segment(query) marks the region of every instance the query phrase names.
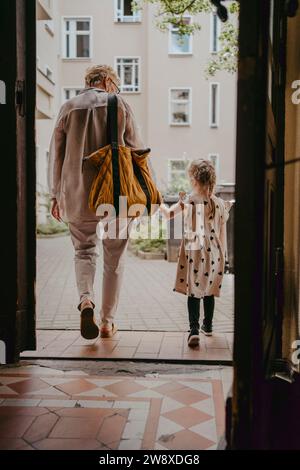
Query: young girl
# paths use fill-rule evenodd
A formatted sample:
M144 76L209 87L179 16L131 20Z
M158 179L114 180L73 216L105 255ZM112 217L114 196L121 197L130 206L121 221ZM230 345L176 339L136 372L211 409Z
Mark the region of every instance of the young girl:
M188 308L190 328L188 343L191 347L198 346L200 341L199 333L200 299L203 298L204 310L204 319L201 328L201 332L208 336L212 336L212 323L214 311L215 298L220 296L227 255L226 224L231 206L230 202L222 200L213 194L216 181L216 176L214 167L210 161L200 159L192 162L188 169L192 190L191 194L187 198L185 193L179 193L179 201L170 208L163 204L159 207L166 217L174 217L183 210L184 222L184 233L179 256L176 281L174 290L188 296Z

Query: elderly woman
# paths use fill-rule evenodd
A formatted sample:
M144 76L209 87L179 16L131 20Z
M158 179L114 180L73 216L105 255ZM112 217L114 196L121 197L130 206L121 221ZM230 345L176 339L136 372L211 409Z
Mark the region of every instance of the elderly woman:
M85 79L86 88L78 95L66 102L61 109L56 124L50 148L49 183L52 200L52 214L56 219L68 222L75 253L75 268L77 284L80 299L78 308L81 312L81 335L87 339L94 339L99 335L99 329L94 318L95 301L93 288L98 252L96 231L99 218L89 208L88 199L95 171L90 165L85 165L83 172L82 167L83 158L89 155L107 144L107 115L108 93L119 93L119 79L115 71L111 67L104 65L90 67L87 71ZM104 264L100 335L105 338L110 337L116 332L114 317L116 312L124 267L124 257L127 246L128 239L117 239L103 239ZM132 111L124 99L118 94L118 125L119 145L125 145L129 147L139 149L144 147L139 135L138 129Z

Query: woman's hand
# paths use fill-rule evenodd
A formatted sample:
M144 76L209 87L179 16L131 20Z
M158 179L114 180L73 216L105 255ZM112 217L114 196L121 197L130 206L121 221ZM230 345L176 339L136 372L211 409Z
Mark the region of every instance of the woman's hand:
M57 200L55 199L53 199L52 202L51 214L58 222L62 222L61 215L60 217L60 212Z

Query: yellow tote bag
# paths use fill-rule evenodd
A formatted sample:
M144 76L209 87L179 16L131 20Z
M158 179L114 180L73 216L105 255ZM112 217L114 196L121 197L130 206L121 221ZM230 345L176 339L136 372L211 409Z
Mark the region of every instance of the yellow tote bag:
M153 213L161 202L161 195L157 189L150 172L147 161L150 153L150 149L135 151L128 147L118 145L118 122L117 118L118 102L116 95L110 94L108 97L108 120L107 125L110 144L101 148L86 158L98 171L93 181L89 196L89 208L96 213L99 206L103 204L109 204L113 205L116 211L116 215L119 215L119 196L127 197L127 209L136 204L143 205L147 210L149 215Z

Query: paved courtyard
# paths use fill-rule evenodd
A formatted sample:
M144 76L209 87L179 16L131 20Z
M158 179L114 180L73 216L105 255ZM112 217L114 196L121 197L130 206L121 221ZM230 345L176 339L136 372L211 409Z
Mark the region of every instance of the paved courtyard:
M186 305L186 297L173 292L173 286L177 264L161 260L149 261L140 259L128 252L124 281L117 317L118 328L122 330L186 332L188 328ZM76 308L78 302L73 263L73 248L69 236L49 239L38 239L37 272L37 329L79 329L79 313ZM215 332L228 333L233 333L233 276L227 274L224 278L222 298L216 299L216 306L214 328ZM95 288L97 303L95 313L99 313L101 294L101 278L102 260L100 256L97 270Z

